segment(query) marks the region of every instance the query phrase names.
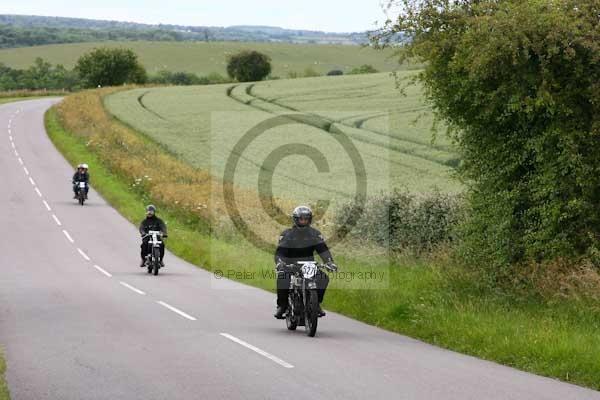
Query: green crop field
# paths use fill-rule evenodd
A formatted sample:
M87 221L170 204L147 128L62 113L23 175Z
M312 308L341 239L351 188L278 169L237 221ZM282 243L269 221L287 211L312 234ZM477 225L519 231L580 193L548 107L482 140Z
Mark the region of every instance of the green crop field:
M460 185L450 178L456 158L447 140L440 139L431 144L431 117L417 87L411 88L405 97L400 96L390 75L383 74L336 77L324 77L261 82L253 84L236 84L190 87L145 88L119 92L106 98L105 103L110 112L129 125L143 132L195 167L209 169L214 176L223 178L229 154L238 152L241 156L234 181L239 187L255 189L262 173L273 174L273 191L276 196L309 202L318 199L349 199L355 192L355 175L352 156L335 138L342 136L350 138L365 166L368 194L374 194L396 188L404 188L414 192L428 192L436 189L452 192L460 191ZM307 112L311 118L322 117L326 129L299 122L267 130L244 149L235 148L245 133L258 124L283 113ZM300 143L312 148L309 152L321 152L327 160L326 173L318 169L313 162L303 155L287 155L272 162L264 161L288 144ZM411 123L421 114L425 115L415 124Z
M339 45L307 45L276 43L210 42L156 42L134 41L132 42L111 42L50 45L0 50L0 62L15 68L25 68L30 66L37 57L41 57L54 64L61 64L71 69L75 64L78 57L96 47L102 46L130 48L138 54L142 63L151 74L163 69L174 71L185 71L205 75L214 72L225 74L227 56L244 49L258 50L272 56L274 70L272 75L286 77L291 72L301 72L310 67L322 75L333 69L348 71L354 67L364 64L370 64L382 72L397 69L397 61L391 58L391 52L383 52L357 46Z

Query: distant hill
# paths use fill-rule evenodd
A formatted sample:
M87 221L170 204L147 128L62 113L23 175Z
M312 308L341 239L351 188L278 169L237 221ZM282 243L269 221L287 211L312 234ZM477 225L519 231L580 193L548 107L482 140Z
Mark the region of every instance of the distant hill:
M342 33L334 33L304 30L295 30L266 26L236 26L226 27L192 26L161 24L156 25L128 22L59 17L12 15L0 15L0 48L22 47L49 44L76 43L108 41L205 41L274 42L309 44L333 44L356 45L367 43L368 39L366 32Z

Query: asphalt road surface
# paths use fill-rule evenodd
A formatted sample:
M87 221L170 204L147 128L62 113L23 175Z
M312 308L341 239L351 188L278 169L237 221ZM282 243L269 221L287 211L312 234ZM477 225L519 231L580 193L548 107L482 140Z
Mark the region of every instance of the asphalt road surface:
M139 268L139 237L137 229L110 207L93 189L84 208L73 201L70 181L73 171L47 137L43 124L43 112L57 100L43 99L0 106L0 225L4 232L0 241L0 345L4 347L8 366L7 379L13 400L72 399L391 399L487 399L600 399L600 393L444 350L331 313L320 321L317 338L305 337L302 327L295 332L286 331L284 322L273 319L274 295L232 282L216 288L209 273L167 254L167 266L157 278Z

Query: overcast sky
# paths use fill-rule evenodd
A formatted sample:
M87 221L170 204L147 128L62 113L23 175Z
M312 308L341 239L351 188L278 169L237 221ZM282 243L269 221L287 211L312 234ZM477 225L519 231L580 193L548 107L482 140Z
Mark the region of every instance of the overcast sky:
M253 25L266 25L297 29L305 29L338 32L361 31L373 29L376 21L381 23L385 19L380 0L219 0L103 0L99 1L69 0L1 0L0 5L0 14L20 14L73 17L127 21L156 24L161 23L208 26Z

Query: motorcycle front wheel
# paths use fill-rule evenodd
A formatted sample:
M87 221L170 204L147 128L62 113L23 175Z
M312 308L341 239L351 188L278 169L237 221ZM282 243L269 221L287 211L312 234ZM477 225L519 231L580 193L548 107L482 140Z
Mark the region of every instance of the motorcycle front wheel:
M158 271L160 267L160 252L158 248L154 248L153 251L153 273L155 276L158 275Z
M306 294L307 298L306 300L305 321L305 329L307 336L311 337L315 336L317 330L318 318L318 297L316 289L306 290Z
M298 320L294 314L294 303L295 299L293 295L291 293L288 298L288 309L286 313L286 325L288 330L296 330L298 324Z

